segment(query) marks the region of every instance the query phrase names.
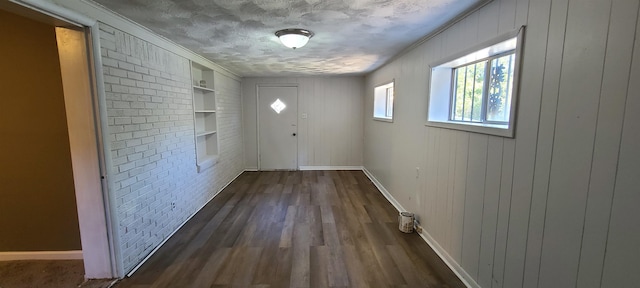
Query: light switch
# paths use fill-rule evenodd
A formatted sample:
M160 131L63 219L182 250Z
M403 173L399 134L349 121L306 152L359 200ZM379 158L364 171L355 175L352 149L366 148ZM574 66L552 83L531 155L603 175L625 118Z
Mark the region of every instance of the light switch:
M307 113L302 113L301 116L302 119L307 119L308 116Z

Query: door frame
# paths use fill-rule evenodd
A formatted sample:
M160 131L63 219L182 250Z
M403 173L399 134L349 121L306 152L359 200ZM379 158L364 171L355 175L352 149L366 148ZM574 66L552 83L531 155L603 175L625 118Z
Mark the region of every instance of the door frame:
M296 104L296 128L298 129L299 127L297 122L298 118L299 102L299 85L296 83L257 83L256 86L256 135L257 149L256 153L257 157L257 170L261 171L260 143L260 94L259 92L261 87L297 87ZM298 130L296 138L296 170L299 170L299 141L300 131Z
M38 20L50 19L58 26L76 27L83 30L85 37L87 57L88 73L86 80L91 90L90 100L93 104L93 109L90 113L95 127L95 143L97 151L97 159L92 159L98 166L99 174L96 180L92 180L100 191L87 191L86 195L80 195L75 191L77 200L79 225L86 279L101 278L120 278L124 275L121 261L119 256L118 231L113 223L117 223L115 208L115 199L111 199L113 193L108 193L110 180L107 167L110 167L110 149L108 141L102 141L108 138L108 126L106 110L106 96L104 90L98 21L71 10L50 2L39 0L10 0L1 7L14 13ZM91 239L107 237L105 242L97 243Z

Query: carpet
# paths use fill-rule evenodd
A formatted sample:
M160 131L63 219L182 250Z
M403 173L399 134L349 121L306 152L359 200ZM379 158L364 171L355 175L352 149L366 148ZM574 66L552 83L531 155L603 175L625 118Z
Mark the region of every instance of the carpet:
M90 288L110 288L114 281L113 279L99 279L84 281L84 269L82 260L29 260L27 261L4 261L0 262L0 288L34 288L38 287L57 288L73 288L77 287Z

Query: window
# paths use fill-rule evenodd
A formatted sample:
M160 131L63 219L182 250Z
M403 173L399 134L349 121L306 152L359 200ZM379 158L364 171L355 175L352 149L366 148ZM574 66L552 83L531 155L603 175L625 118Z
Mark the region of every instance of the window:
M388 121L391 122L393 118L394 91L394 90L394 82L389 83L378 86L374 90L374 120Z
M512 92L511 89L513 79L515 60L515 53L511 52L506 55L500 56L496 56L453 69L453 76L452 107L450 120L454 121L488 123L508 123L510 111L509 109Z
M460 56L451 57L442 64L432 65L431 74L428 117L427 125L509 137L513 137L519 61L522 39L522 29L497 38L487 44L468 50Z

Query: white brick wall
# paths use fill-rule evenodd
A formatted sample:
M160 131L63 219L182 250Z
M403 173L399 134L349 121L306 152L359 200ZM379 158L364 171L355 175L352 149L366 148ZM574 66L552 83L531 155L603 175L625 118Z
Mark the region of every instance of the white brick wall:
M109 167L113 185L109 186L109 192L114 194L123 265L125 272L132 269L191 215L208 201L226 184L243 170L240 84L237 80L215 73L215 86L220 92L217 96L217 101L220 161L217 165L198 174L196 168L190 68L188 59L181 57L126 33L100 23L101 48L105 87L111 158L113 167Z

